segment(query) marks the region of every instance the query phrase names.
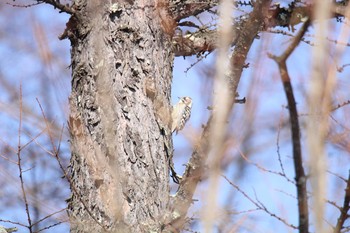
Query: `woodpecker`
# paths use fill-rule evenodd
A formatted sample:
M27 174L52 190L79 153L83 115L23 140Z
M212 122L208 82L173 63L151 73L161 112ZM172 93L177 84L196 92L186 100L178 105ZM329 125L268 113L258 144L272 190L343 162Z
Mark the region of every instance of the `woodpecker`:
M172 133L176 131L176 133L182 129L183 129L186 123L189 119L191 114L192 103L192 99L189 97L181 97L178 103L173 106L172 115L172 124L171 129Z

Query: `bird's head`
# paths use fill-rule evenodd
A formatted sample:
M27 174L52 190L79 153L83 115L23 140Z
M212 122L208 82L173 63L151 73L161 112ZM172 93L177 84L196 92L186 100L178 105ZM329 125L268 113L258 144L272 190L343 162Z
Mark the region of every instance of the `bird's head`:
M184 96L186 97L179 97L180 101L182 102L187 106L191 107L192 105L192 99L190 97Z

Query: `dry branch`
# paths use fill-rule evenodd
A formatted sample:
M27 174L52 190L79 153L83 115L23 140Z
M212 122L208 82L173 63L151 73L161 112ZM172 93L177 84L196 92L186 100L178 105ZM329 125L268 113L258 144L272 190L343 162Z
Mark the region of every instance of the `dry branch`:
M201 180L205 169L204 165L208 155L209 133L213 120L213 116L211 116L203 130L202 136L199 142L195 147L182 179L179 185L178 190L173 200L173 221L169 223L169 229L181 229L186 222L186 215L188 210L192 203L193 194L198 184ZM236 93L238 85L244 66L247 55L257 34L258 34L263 22L263 17L264 11L270 3L270 1L266 1L266 3L257 5L249 15L248 20L243 23L242 28L247 29L238 36L237 43L231 58L230 62L234 67L231 71L228 77L229 87L231 93ZM232 94L230 108L232 108L234 103L235 94Z
M235 184L231 181L225 176L222 177L234 188L240 193L248 200L254 205L256 206L257 210L261 210L263 211L272 217L276 219L284 224L289 227L293 229L297 229L299 228L294 225L289 223L284 219L274 213L271 212L261 201L257 200L255 200L251 197L245 192L241 189L240 189L238 185Z
M18 159L17 163L19 172L19 176L21 187L22 194L25 206L25 209L27 217L28 225L27 227L30 233L34 232L33 231L32 226L31 213L30 215L29 205L25 188L24 183L22 163L21 153L22 149L21 144L22 124L22 107L23 103L22 94L22 86L20 86L20 97L19 102L20 106L19 119L18 138L18 142L17 159Z
M170 2L170 8L169 10L172 14L175 20L178 21L184 18L197 15L202 12L211 8L218 5L219 1L217 0L186 0L182 1L178 0L173 0L171 1Z
M73 8L68 5L61 4L60 1L54 0L39 0L36 2L41 3L46 3L53 6L56 10L56 8L60 10L60 14L62 12L64 12L68 14L74 14L75 12Z
M269 54L269 57L276 61L279 68L280 74L287 100L291 126L291 132L293 147L293 157L295 173L295 179L296 183L297 193L299 220L299 233L308 233L309 224L308 209L308 205L306 183L306 178L303 166L302 157L301 143L300 136L300 127L298 118L298 114L293 90L286 63L287 59L299 44L302 38L306 32L310 23L309 19L303 26L290 45L281 56L276 56Z
M277 27L284 27L294 31L294 27L299 24L305 22L309 19L314 20L314 4L309 4L298 6L291 4L287 8L276 5L270 7L265 13L260 31L268 31L272 28ZM174 51L176 56L189 56L206 52L212 52L217 46L216 46L218 34L216 29L212 30L200 28L197 31L180 35L176 35L173 39ZM346 17L346 5L338 3L334 3L333 5L331 17L336 18L340 16L342 17ZM232 45L235 45L238 37L243 33L242 29L247 30L242 26L246 23L244 19L241 19L231 26L235 29L235 34L232 40ZM188 16L187 13L181 11L173 13L177 21ZM207 9L200 2L195 10L198 14L199 9L203 11ZM214 1L210 1L206 4L218 4ZM186 2L181 2L181 6L191 3ZM259 6L254 6L255 10ZM181 7L177 9L182 9Z
M335 228L334 233L340 233L344 226L345 221L349 218L349 216L348 212L350 208L350 170L347 181L347 184L345 189L345 193L343 205L341 209L340 210L340 216L338 217L337 224Z

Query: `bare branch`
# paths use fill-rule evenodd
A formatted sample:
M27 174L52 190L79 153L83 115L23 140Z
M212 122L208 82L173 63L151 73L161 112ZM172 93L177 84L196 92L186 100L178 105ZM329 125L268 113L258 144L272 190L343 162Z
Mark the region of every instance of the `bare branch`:
M239 151L241 156L247 163L251 164L257 168L258 169L262 171L266 172L283 177L284 178L289 182L293 184L295 184L295 182L288 177L284 172L279 172L267 169L256 163L250 160L240 151ZM283 166L282 163L280 161L280 166L284 167Z
M349 175L347 180L347 184L345 190L345 194L344 199L343 206L340 210L340 216L338 217L337 224L335 228L334 233L340 233L344 226L345 221L349 218L349 216L348 212L350 208L350 172L349 170Z
M277 148L278 161L281 169L282 175L285 177L287 177L285 171L284 166L281 159L280 148L280 136L282 124L282 118L279 123L278 129L277 132L276 146Z
M170 9L169 9L175 20L178 21L181 19L186 18L190 16L194 16L199 14L200 13L213 7L218 5L219 1L217 0L180 0L182 1L176 0L171 0L170 3Z
M10 223L16 225L24 227L28 227L28 226L19 222L17 222L9 220L0 219L0 222Z
M7 2L6 4L14 7L25 8L27 8L41 4L42 3L37 2L30 4L22 5L14 4Z
M193 194L196 189L197 185L201 180L204 172L204 164L207 159L209 132L213 119L212 115L209 119L207 124L204 128L200 141L193 151L191 158L187 165L184 175L179 185L178 190L173 200L173 221L168 224L169 228L181 229L186 221L186 215L189 208L192 203ZM242 33L240 34L234 51L230 61L234 68L233 69L228 76L228 80L230 92L232 93L236 93L238 85L244 66L247 55L257 34L263 23L263 13L265 8L269 5L270 1L265 1L267 2L258 4L250 14L247 21L244 21L242 28L247 29ZM235 94L231 94L231 108L233 107L235 96Z
M348 100L344 102L336 105L335 107L331 108L330 112L331 111L332 112L337 110L345 106L350 104L350 100Z
M294 32L294 26L307 21L308 19L313 20L314 18L314 5L312 4L299 6L295 6L295 4L291 4L288 8L281 7L278 5L274 5L267 10L262 20L264 21L263 27L260 28L259 31L271 31L270 28L279 27L286 27ZM199 30L183 35L177 35L173 38L174 50L176 56L189 56L202 53L207 51L210 52L214 50L217 46L217 30L212 30L200 28ZM242 19L238 19L236 23L231 26L235 28L235 33L232 39L232 45L234 45L241 33L245 34L245 32L240 29L247 29L241 25L246 24L244 16ZM345 12L346 6L337 3L334 7L332 17L337 17L340 15L345 16ZM198 3L198 8L203 9L202 3ZM206 2L207 5L213 2ZM305 41L306 43L310 43L309 41ZM180 3L186 5L186 4L187 3ZM288 34L285 31L284 34ZM339 13L343 12L343 14Z
M209 52L213 51L216 47L217 39L217 31L215 30L200 30L198 31L193 33L189 33L184 35L178 34L173 38L173 49L176 57L177 56L190 56L194 54L199 54L207 51Z
M57 222L57 223L47 226L41 229L34 233L38 233L51 228L63 223L64 222Z
M68 14L72 14L71 15L75 13L74 9L73 9L68 5L61 4L60 1L52 0L37 0L38 3L44 3L52 5L55 9L56 9L56 8L60 10L60 13L64 12Z
M52 216L57 214L63 211L66 211L67 209L68 208L64 208L60 210L59 210L48 215L43 218L32 224L33 226L38 224L43 221L51 217Z
M328 170L327 172L330 174L331 174L336 177L343 181L343 182L347 183L348 181L348 180L341 176L340 175Z
M303 26L290 45L281 56L277 56L270 54L268 56L277 62L279 68L280 74L287 100L290 117L291 128L291 132L293 147L293 157L295 172L295 178L297 190L299 215L299 233L308 233L309 224L308 207L307 193L306 184L306 178L303 166L302 157L301 143L300 136L300 129L297 110L296 103L293 90L287 68L286 61L291 54L295 49L300 42L302 38L306 32L310 23L309 19Z
M239 192L253 204L257 207L258 210L261 210L268 214L272 217L275 218L283 223L288 226L294 229L298 229L298 227L294 226L295 225L289 223L284 219L273 213L261 202L256 198L256 201L252 199L249 195L239 188L239 186L230 181L226 176L222 175L223 178L233 187Z
M21 185L21 189L23 198L25 205L26 214L27 214L28 225L27 227L30 233L32 233L33 232L32 227L32 222L30 213L29 206L27 198L26 191L24 185L23 171L21 159L21 150L22 152L21 143L22 123L22 103L23 105L22 98L22 84L20 87L20 97L19 101L20 107L19 124L18 133L18 140L17 159L18 159L17 163L19 171L19 177Z
M31 4L23 5L14 4L10 3L5 3L14 7L19 7L26 8L38 5L44 3L52 5L55 9L57 9L56 8L60 10L59 13L66 12L64 13L71 14L71 15L75 13L75 11L68 5L61 4L60 1L54 0L37 0L37 2ZM12 0L14 1L16 0Z

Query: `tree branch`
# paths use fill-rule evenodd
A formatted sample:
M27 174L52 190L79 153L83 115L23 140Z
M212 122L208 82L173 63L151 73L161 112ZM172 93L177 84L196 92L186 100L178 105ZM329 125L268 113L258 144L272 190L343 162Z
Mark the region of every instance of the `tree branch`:
M50 4L51 5L56 9L56 8L60 10L60 13L64 12L68 14L72 14L71 15L75 13L75 11L68 5L61 4L60 1L54 0L37 0L37 1L39 4L42 3Z
M20 87L20 97L19 101L20 109L19 119L18 138L18 142L17 159L18 159L17 163L19 171L19 177L21 186L21 190L23 199L25 206L26 216L27 214L28 226L25 227L27 227L30 233L34 232L33 231L32 221L30 211L28 200L24 183L24 179L23 175L24 171L23 172L21 153L22 149L21 144L22 124L22 110L23 112L22 106L23 102L22 95L22 84Z
M278 5L270 6L268 10L265 13L263 20L264 23L260 29L263 32L275 27L286 27L294 32L294 26L307 21L309 19L313 20L314 16L313 15L314 5L297 6L290 4L288 8L281 7ZM217 38L217 30L212 30L200 28L199 30L183 35L177 35L173 38L174 50L175 56L189 56L199 54L197 53L210 52L216 48ZM332 17L346 16L346 5L339 3L334 3L332 11L333 12ZM235 28L235 34L232 40L232 45L235 45L238 37L242 32L242 25L246 23L244 18L231 26ZM208 6L214 1L207 2ZM200 8L201 4L197 7Z
M170 6L169 10L176 22L177 21L192 16L198 15L200 13L213 7L218 5L219 1L217 0L171 0L170 2Z
M269 215L274 218L281 222L287 226L293 229L297 229L297 227L292 224L289 223L284 219L280 217L274 213L269 210L263 203L258 200L253 200L249 195L239 188L239 186L235 184L231 181L225 176L223 174L223 178L233 187L239 192L248 200L254 205L256 206L257 210L261 210L268 214Z
M195 32L182 35L176 35L173 39L173 50L175 54L175 56L189 56L206 52L210 52L214 50L216 48L217 36L217 31L215 30L199 30Z
M186 215L188 210L192 203L192 199L197 186L201 180L205 170L205 163L207 159L209 142L208 142L211 125L213 122L213 116L211 115L206 126L204 128L200 141L195 148L189 161L182 179L179 185L177 193L173 198L173 220L166 226L170 229L182 229L186 221ZM239 34L235 48L230 61L234 68L229 73L228 78L229 88L231 93L235 93L237 89L238 85L244 66L245 60L254 40L260 29L263 23L263 19L264 11L270 3L270 0L259 3L249 15L248 20L242 22L242 28L246 29L245 31ZM231 108L233 107L235 96L235 94L231 96Z
M336 227L334 231L334 233L340 233L344 226L345 221L349 218L348 212L350 208L350 170L349 173L347 181L347 185L345 189L345 194L343 206L340 210L340 215L338 218Z
M306 185L306 178L302 162L302 154L300 138L300 129L297 110L296 103L287 67L286 61L291 54L295 49L300 42L302 38L306 32L310 23L309 19L302 27L301 29L294 39L292 43L280 57L269 54L269 57L273 59L277 63L279 68L280 74L287 100L290 118L291 128L291 132L293 147L293 157L295 172L295 176L297 192L297 196L299 213L299 233L308 233L309 222L308 215L308 205Z
M25 8L30 7L44 3L51 5L56 9L56 8L60 10L59 13L65 12L66 13L72 15L75 13L74 9L67 4L68 5L61 4L59 0L38 0L34 3L25 5L19 5L8 3L6 3L14 7L23 7ZM14 2L16 1L14 0L13 0Z

